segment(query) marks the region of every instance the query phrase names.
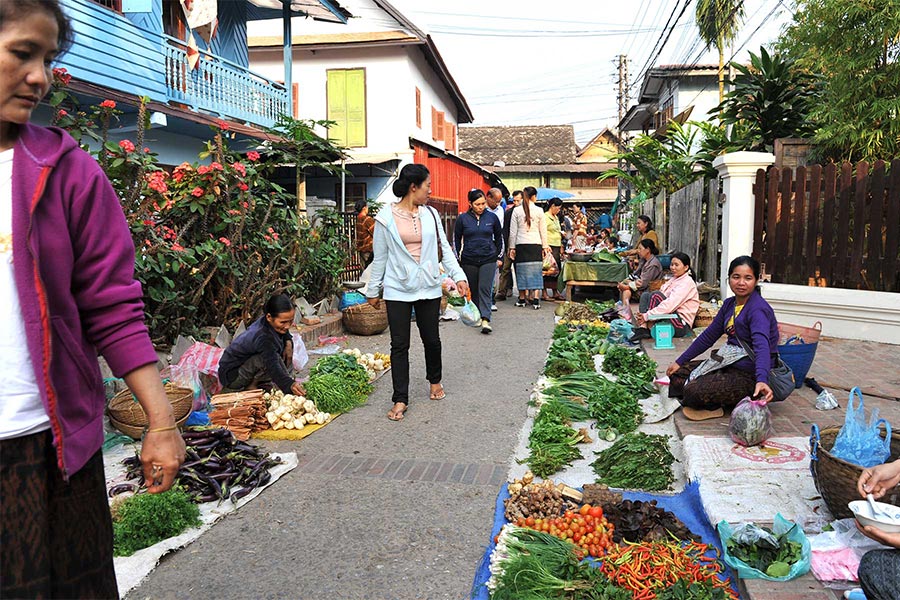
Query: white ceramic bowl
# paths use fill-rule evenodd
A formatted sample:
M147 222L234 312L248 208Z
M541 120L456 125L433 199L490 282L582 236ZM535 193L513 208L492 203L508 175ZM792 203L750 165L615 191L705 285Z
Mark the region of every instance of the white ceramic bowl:
M853 513L857 521L864 526L872 526L887 533L900 533L900 508L892 505L876 501L875 505L882 513L886 513L892 517L886 517L882 514L878 514L878 518L873 517L871 508L867 500L858 500L849 502L848 507Z

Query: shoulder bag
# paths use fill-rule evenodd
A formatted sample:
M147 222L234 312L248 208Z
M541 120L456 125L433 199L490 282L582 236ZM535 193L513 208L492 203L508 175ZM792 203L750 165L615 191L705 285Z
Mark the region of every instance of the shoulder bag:
M440 264L442 264L443 258L442 246L436 210L428 206L427 209L431 214L434 220L435 226L436 239L438 254L438 260Z
M776 354L776 359L775 366L768 372L768 385L772 390L775 401L783 401L795 390L795 377L790 367ZM739 342L750 359L755 362L755 356L753 350L746 345L736 334L735 337Z

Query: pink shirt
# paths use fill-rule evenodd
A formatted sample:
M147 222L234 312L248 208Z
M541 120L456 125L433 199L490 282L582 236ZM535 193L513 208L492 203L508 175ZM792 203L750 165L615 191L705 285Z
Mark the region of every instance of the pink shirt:
M421 225L418 210L411 215L405 211L398 208L395 203L391 208L394 219L397 226L399 235L406 248L415 260L419 263L422 243L422 236Z
M646 313L648 315L657 315L677 313L687 325L692 326L700 305L699 296L695 282L689 274L685 274L667 281L660 290L666 297L661 303Z

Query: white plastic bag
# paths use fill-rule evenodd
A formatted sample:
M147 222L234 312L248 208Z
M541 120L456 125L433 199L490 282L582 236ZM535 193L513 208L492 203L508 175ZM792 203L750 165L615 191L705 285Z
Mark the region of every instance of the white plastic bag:
M469 326L476 327L481 325L481 315L479 310L475 304L471 300L467 300L466 304L458 309L463 323Z

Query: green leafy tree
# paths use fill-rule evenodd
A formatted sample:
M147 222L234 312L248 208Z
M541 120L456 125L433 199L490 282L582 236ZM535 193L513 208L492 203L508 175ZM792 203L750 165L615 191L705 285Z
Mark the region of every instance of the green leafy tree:
M777 50L793 57L799 67L822 78L822 94L816 97L810 109L810 117L818 126L814 138L819 147L820 158L855 161L860 160L889 159L900 155L900 0L797 0L792 22L777 41Z
M793 59L777 54L771 55L762 47L759 56L750 52L750 66L735 62L731 64L737 72L736 77L728 82L733 86L722 103L712 110L717 113L721 124L734 126L733 140L737 142L740 150L773 151L775 139L785 137L804 137L813 133L815 129L808 117L811 104L816 98L815 78L797 68Z
M733 42L739 30L741 21L743 17L743 0L698 0L695 15L695 19L701 38L704 42L707 50L714 45L718 51L719 57L718 61L719 101L724 100L724 74L725 60L724 56L726 47Z
M671 193L691 183L703 175L703 170L697 167L698 160L706 156L695 152L701 147L697 136L702 130L690 123L683 125L672 120L668 125L665 135L660 137L643 134L634 139L630 151L612 156L610 160L624 159L630 167L623 169L616 168L606 171L597 179L601 181L611 177L617 177L630 183L638 193L642 192L651 196L663 190Z

